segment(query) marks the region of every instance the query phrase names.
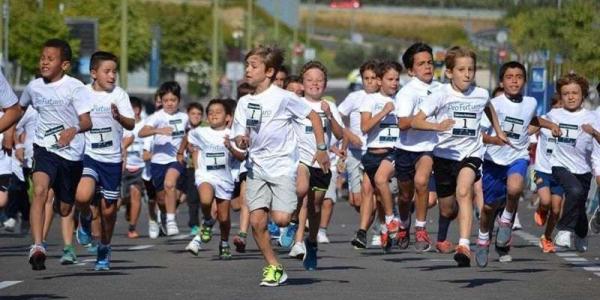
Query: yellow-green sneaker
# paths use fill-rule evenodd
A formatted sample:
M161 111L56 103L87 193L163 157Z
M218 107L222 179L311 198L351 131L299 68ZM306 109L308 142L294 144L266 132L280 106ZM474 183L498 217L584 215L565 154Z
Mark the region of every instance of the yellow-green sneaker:
M276 265L267 265L263 270L263 278L260 283L260 286L274 287L279 285L284 284L287 279L287 275L284 270L282 265L274 266Z

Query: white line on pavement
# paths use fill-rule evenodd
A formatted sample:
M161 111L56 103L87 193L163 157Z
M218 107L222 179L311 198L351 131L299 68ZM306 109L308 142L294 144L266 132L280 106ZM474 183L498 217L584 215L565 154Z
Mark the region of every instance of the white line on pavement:
M21 281L3 281L1 282L0 283L0 289L3 289L17 284L23 282Z
M139 246L134 246L127 249L129 250L141 250L148 249L154 247L154 245L137 245Z

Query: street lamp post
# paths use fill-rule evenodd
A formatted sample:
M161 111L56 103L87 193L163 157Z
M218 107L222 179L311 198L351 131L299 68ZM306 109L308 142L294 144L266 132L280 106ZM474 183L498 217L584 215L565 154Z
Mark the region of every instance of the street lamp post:
M218 30L219 24L219 4L220 0L213 0L213 21L212 44L212 59L211 82L211 95L214 99L218 94L218 62L219 58L218 47L218 38L219 34Z
M128 29L128 0L121 0L121 26L120 49L120 57L121 55L120 64L121 62L120 71L120 84L123 89L127 89L128 83L128 39L127 35Z

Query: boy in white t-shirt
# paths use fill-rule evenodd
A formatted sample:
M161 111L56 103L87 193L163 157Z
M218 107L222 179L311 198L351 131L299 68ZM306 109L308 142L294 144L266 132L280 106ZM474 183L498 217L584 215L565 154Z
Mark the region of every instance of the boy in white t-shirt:
M287 281L287 275L279 263L271 246L267 226L269 212L273 221L280 226L285 226L289 223L292 213L296 208L295 177L298 161L297 143L293 131L292 122L297 119L310 118L317 143L317 152L315 158L323 171L329 169L329 161L320 117L294 94L279 88L272 84L276 73L283 61L282 52L276 48L260 46L250 51L246 57L246 81L255 88L254 92L241 98L234 114L233 133L237 147L243 150L248 149L247 165L248 169L246 197L250 212L250 221L253 228L253 235L268 265L263 271L262 286L277 286Z
M30 217L31 221L31 230L34 243L30 250L29 260L33 270L45 270L46 251L42 244L43 239L44 207L47 200L49 189L53 189L55 196L54 207L64 218L71 213L75 200L76 187L80 179L83 167L82 161L85 142L83 134L79 134L90 129L92 125L90 117L91 104L91 94L80 81L65 74L69 68L72 56L71 48L67 42L57 39L52 39L45 42L40 59L40 69L41 77L30 82L21 95L20 104L23 108L32 105L39 112L34 144L34 161L32 177L34 188Z
M0 133L2 133L10 128L17 123L20 118L21 118L22 112L18 103L19 102L17 97L4 76L2 72L0 72L0 107L4 113L0 119ZM4 146L13 146L6 143L2 142L3 148L7 148Z
M438 131L438 143L433 150L434 160L434 175L436 183L436 188L440 203L447 202L453 205L454 201L458 202L459 233L460 237L454 258L460 268L470 266L471 255L469 246L473 213L473 184L480 177L479 170L482 162L480 149L483 145L480 132L481 117L485 113L490 120L500 139L506 142L506 137L499 124L487 91L474 85L476 65L476 55L473 51L459 47L454 47L447 51L445 60L446 68L446 76L450 79L450 83L441 87L421 103L419 110L411 124L414 129ZM433 121L428 121L428 117L433 117Z

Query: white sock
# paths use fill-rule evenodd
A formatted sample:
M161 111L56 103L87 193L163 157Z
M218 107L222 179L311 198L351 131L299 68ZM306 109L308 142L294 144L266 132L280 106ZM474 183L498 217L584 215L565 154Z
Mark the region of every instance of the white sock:
M428 222L424 221L415 220L415 227L418 227L425 228L425 227L427 223Z
M386 215L385 218L385 224L389 224L394 218L394 215Z
M489 239L489 232L485 232L485 233L480 230L479 229L478 239L481 241L488 241Z
M509 212L505 209L504 208L501 218L501 222L506 223L512 223L513 215L514 213Z
M166 217L167 222L174 221L175 221L175 214L173 213L168 213L167 212Z
M460 238L459 241L459 245L464 245L462 246L470 247L470 243L469 239Z
M319 228L319 232L325 234L327 233L327 229L325 228Z

